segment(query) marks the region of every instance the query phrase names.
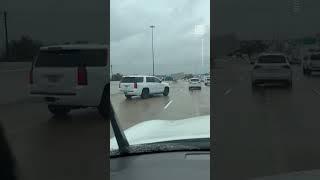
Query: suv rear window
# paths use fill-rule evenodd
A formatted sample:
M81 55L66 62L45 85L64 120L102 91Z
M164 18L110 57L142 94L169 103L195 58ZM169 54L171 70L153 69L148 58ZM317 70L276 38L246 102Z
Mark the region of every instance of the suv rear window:
M196 82L200 80L198 79L191 79L192 82Z
M286 63L286 58L284 56L278 55L267 55L263 56L260 56L258 62L259 63Z
M313 54L315 55L311 55L310 59L313 60L320 60L320 54Z
M107 50L42 50L38 55L38 57L35 64L36 67L75 67L83 65L90 66L105 66L107 63Z
M143 82L143 77L125 77L119 82L122 83L135 83L135 82L139 83Z

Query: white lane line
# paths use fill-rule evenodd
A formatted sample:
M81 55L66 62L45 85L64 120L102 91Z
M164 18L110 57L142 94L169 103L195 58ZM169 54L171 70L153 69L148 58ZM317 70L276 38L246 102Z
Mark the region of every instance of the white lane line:
M28 71L30 69L17 69L13 70L1 70L0 73L14 72Z
M172 100L168 102L164 108L165 109L166 109L170 106L169 105L174 101Z
M229 95L227 94L231 93L232 89L231 88L227 90L226 90L224 94L225 95Z
M320 92L315 89L313 89L313 93L314 92L318 95L320 96Z

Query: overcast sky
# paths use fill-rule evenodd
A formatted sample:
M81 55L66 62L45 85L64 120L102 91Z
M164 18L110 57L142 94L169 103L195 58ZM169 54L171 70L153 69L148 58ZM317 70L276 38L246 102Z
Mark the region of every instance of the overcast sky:
M155 25L154 34L155 66L155 74L167 74L179 72L209 72L210 40L210 0L204 0L197 1L193 0L159 0L155 1L145 0L111 0L110 20L111 24L110 34L111 42L111 54L110 54L113 73L136 74L152 74L152 67L151 30L150 25ZM203 25L207 28L202 37L194 35L195 25ZM204 64L202 67L202 39L203 39Z
M320 8L320 1L314 0L243 0L239 1L231 0L216 0L215 3L214 13L215 31L217 36L226 33L235 32L241 39L271 39L276 33L279 37L286 38L308 35L320 32L320 24L318 20L320 16L319 6Z
M0 12L6 9L8 13L8 27L9 39L19 39L22 35L26 35L30 36L34 39L39 40L45 43L59 43L68 41L85 40L92 42L103 43L107 42L108 28L108 20L107 13L109 9L107 6L107 0L0 0ZM0 19L1 29L0 43L3 47L4 38L2 14Z

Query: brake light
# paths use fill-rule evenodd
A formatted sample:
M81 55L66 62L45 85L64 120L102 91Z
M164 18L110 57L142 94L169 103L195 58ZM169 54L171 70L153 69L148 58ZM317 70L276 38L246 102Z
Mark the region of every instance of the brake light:
M32 66L30 71L29 74L29 83L32 84L33 84L33 66Z
M134 87L136 90L137 86L137 82L134 83Z
M86 85L88 84L87 79L87 71L85 67L78 67L77 74L78 85Z
M120 84L122 83L119 83L119 87L120 89Z

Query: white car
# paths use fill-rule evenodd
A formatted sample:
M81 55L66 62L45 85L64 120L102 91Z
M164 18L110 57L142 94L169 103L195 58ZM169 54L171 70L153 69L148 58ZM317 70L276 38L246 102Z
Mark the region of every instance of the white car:
M149 76L141 75L139 76L136 75L132 76L124 76L120 82L119 85L120 91L121 91L125 94L126 98L130 99L133 96L140 96L144 99L149 97L149 95L158 94L163 94L164 96L168 96L169 92L169 84L161 81L161 80L154 76Z
M320 53L311 53L307 55L306 55L303 60L303 73L307 75L313 74L311 73L314 71L320 71Z
M206 77L204 83L206 86L210 86L210 77Z
M41 47L37 57L32 64L32 67L30 73L30 95L33 97L39 97L47 103L50 112L56 115L66 115L71 110L76 108L97 107L102 114L107 114L109 110L107 107L109 103L108 99L110 89L109 68L109 58L108 47L105 45L92 45L94 44L79 45L73 44L75 45L62 45Z
M288 60L284 54L276 53L270 53L268 54L261 54L258 58L254 65L252 72L252 85L255 86L260 83L279 81L282 82L286 82L289 87L293 86L292 85L292 71L289 63Z
M189 90L194 89L200 89L201 91L201 82L199 78L191 78L189 81Z

